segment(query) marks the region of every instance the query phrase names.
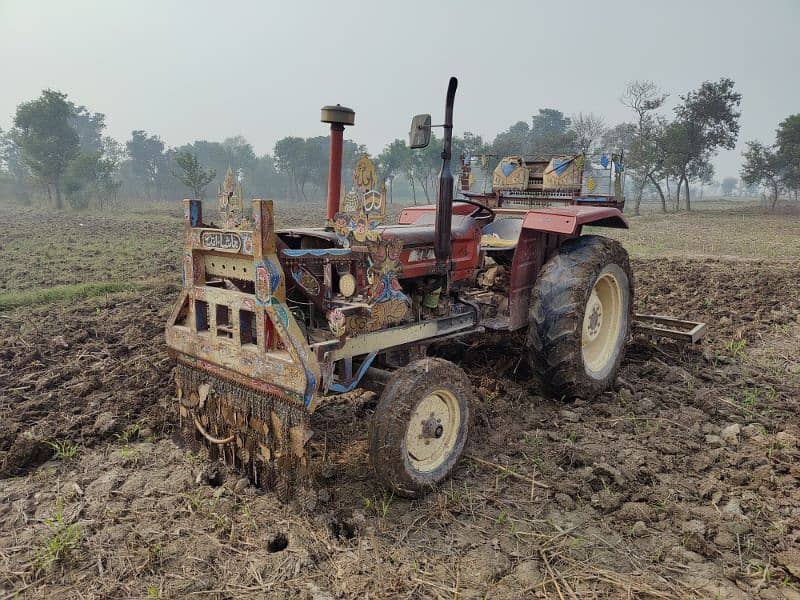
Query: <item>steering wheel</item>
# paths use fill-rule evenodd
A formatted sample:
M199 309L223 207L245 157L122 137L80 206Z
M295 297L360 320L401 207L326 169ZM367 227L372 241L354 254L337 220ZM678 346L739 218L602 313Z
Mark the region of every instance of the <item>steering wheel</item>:
M467 216L477 219L488 218L493 219L495 215L493 209L484 204L466 197L457 199L454 201L465 203L476 207L476 209Z

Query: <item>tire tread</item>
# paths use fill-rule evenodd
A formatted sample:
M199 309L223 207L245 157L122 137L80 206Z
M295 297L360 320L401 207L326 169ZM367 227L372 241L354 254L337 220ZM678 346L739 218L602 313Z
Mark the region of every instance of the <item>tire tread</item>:
M580 352L583 315L583 310L597 275L609 263L616 263L627 276L630 288L628 311L623 340L628 341L632 319L633 295L633 277L627 252L618 242L601 236L587 235L566 241L558 251L542 268L533 290L527 339L527 354L530 365L546 394L556 397L594 396L608 388L624 355L625 342L610 376L601 381L586 375Z

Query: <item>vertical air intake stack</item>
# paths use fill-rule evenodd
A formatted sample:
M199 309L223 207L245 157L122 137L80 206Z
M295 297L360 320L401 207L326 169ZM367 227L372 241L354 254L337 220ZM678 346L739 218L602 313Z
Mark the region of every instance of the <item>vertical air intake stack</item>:
M443 160L442 166L439 176L439 187L437 197L435 228L435 242L434 247L438 270L445 275L449 270L449 263L452 252L451 233L453 190L454 181L450 166L452 138L454 99L458 83L457 78L451 77L449 82L446 99L445 119L443 126L443 148L441 156Z
M351 109L338 104L325 106L321 110L321 121L330 124L330 151L327 204L327 219L332 220L338 210L341 185L343 134L345 126L354 126L355 112Z

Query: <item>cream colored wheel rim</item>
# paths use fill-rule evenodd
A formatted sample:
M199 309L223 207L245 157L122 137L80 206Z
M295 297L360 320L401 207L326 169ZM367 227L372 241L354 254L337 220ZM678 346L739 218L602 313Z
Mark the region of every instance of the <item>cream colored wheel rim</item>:
M412 465L417 471L426 472L435 470L445 462L455 447L461 422L461 411L456 397L448 390L440 389L429 394L420 401L411 417L405 436L407 454Z
M582 351L584 363L587 369L593 372L601 372L613 361L618 344L619 335L623 320L622 307L622 291L618 280L611 272L602 273L595 283L586 306L582 331Z

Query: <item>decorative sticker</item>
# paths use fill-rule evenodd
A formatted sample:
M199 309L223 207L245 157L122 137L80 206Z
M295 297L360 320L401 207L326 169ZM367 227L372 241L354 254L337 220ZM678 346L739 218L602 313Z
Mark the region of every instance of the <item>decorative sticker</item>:
M201 245L205 248L229 252L239 252L242 247L242 240L238 233L229 231L210 230L206 230L201 233Z

